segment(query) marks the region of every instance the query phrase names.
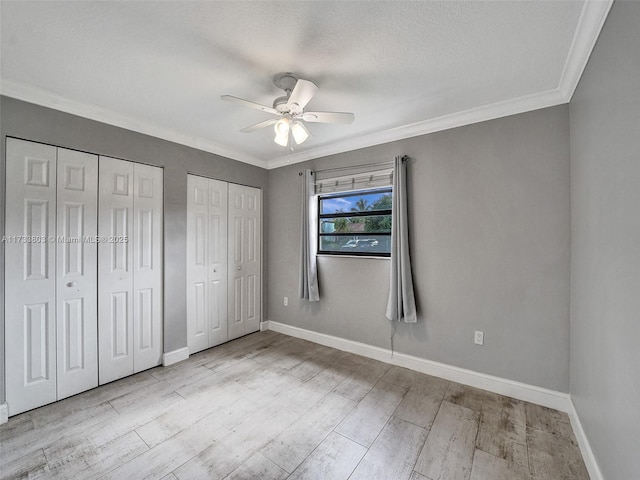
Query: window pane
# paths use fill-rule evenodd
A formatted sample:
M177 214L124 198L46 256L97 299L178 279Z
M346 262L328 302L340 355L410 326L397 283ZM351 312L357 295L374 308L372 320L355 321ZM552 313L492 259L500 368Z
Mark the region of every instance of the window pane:
M358 235L324 236L320 236L319 250L327 252L352 253L360 254L372 253L377 254L390 252L391 237L387 235Z
M320 198L320 215L328 214L369 211L390 210L392 205L392 199L391 192L387 191L378 192L364 192L353 194Z
M320 218L320 233L384 233L391 232L391 215L371 215L371 216L328 218Z

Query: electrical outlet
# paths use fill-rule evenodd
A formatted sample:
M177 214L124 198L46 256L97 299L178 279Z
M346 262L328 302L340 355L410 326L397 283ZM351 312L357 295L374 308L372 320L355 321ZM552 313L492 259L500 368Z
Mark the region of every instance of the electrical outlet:
M283 301L283 305L286 306L288 306L289 300L288 302L288 297L285 296Z
M481 331L475 331L474 343L478 345L483 345L484 341L484 333Z

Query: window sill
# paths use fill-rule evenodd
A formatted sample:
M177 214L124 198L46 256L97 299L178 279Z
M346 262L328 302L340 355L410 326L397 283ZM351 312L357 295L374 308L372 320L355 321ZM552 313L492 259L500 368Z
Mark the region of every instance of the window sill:
M320 254L316 254L316 257L327 258L351 258L377 260L385 260L390 261L391 257L372 256L364 255L342 255Z

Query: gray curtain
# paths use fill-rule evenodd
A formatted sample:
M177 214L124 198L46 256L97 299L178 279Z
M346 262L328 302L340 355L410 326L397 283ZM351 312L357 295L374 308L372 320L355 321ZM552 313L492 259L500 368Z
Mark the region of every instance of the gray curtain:
M313 172L307 168L302 174L302 203L301 236L301 263L299 289L299 298L311 301L320 301L317 275L316 258L317 247L316 243L317 235L317 206L314 200L315 190Z
M395 160L393 176L393 194L392 217L391 250L390 287L386 313L387 318L393 321L401 321L409 323L417 323L417 316L410 259L408 228L406 181L406 162L409 158L397 156Z

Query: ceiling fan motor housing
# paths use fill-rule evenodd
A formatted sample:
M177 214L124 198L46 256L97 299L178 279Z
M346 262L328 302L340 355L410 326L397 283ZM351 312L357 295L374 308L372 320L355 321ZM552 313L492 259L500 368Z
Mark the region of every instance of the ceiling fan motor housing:
M273 79L273 83L279 88L286 91L288 95L293 89L298 81L298 77L294 74L290 72L282 72L275 75Z
M290 72L282 72L275 75L272 82L279 88L285 91L286 95L276 98L273 103L273 108L277 110L280 113L284 114L289 112L293 114L301 113L287 105L290 95L298 80L298 77L294 74Z
M277 110L278 112L283 114L288 112L289 110L287 104L289 97L290 96L287 95L276 98L273 103L273 108Z

